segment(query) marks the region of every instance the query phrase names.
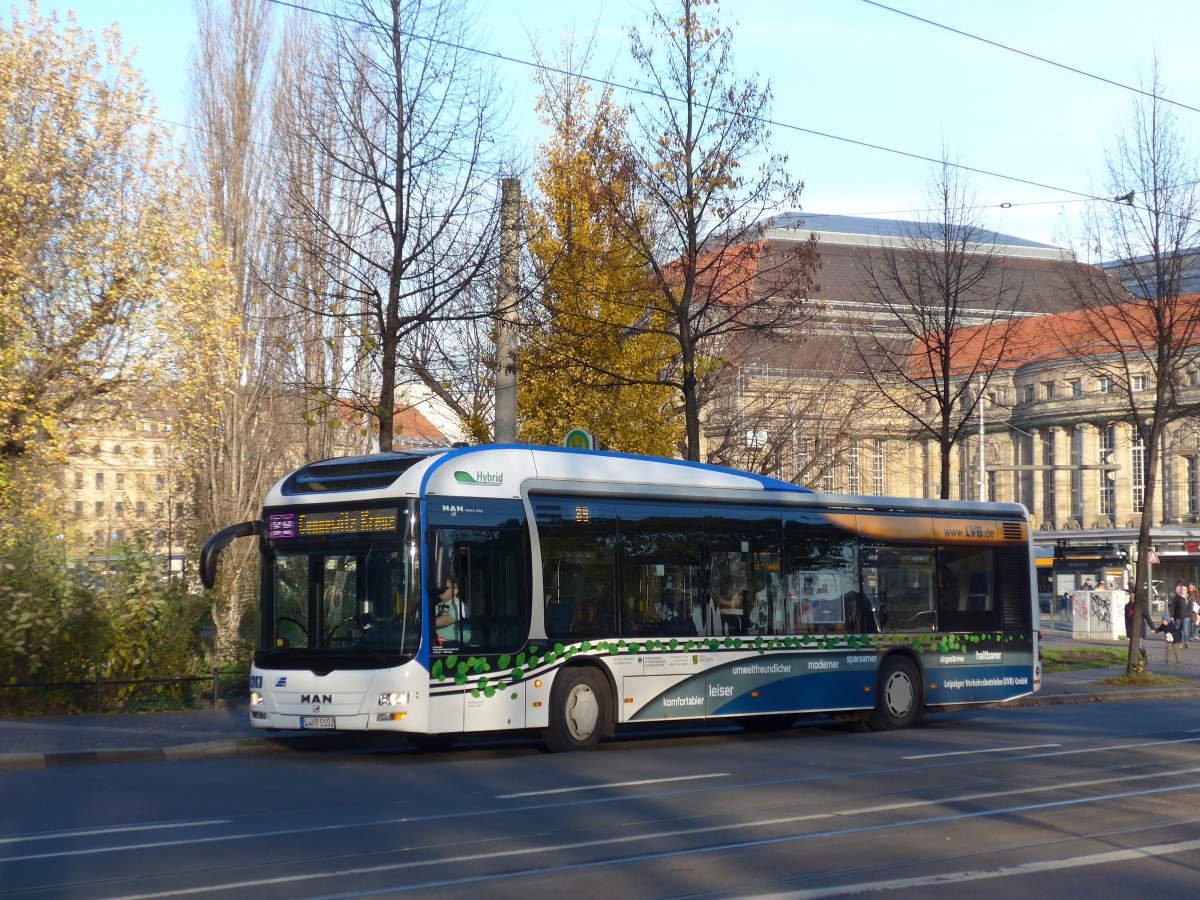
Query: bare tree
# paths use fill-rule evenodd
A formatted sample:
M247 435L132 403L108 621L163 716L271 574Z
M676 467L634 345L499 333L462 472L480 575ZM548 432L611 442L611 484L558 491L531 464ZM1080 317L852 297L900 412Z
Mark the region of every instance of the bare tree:
M658 328L649 320L642 331L668 335L678 348L678 365L664 372L662 382L679 391L685 426L684 456L699 461L701 449L701 401L698 381L706 351L727 336L756 332L760 337L793 334L810 313L802 300L812 294L815 242L764 244L765 216L778 209L797 206L803 185L788 176L785 157L769 152L771 90L734 76L731 30L722 24L717 2L702 5L686 0L650 7L648 37L636 28L630 32L633 57L643 72L642 94L650 100L631 109L630 125L638 190L611 197L615 225L649 265L657 292Z
M1103 376L1111 379L1112 392L1123 400L1125 421L1132 427L1134 454L1141 454L1145 481L1140 515L1135 593L1140 610L1148 614L1150 533L1155 517L1155 498L1161 449L1171 423L1196 414L1197 406L1180 395L1182 373L1200 363L1200 302L1184 292L1184 262L1200 243L1200 170L1195 153L1178 132L1170 106L1162 98L1162 83L1156 59L1149 91L1136 100L1129 128L1120 134L1106 158L1107 187L1114 200L1093 208L1086 222L1087 256L1095 260L1123 260L1123 268L1136 296L1129 301L1112 283L1078 280L1077 301L1086 314L1093 344L1089 358ZM1137 627L1130 634L1128 668L1132 672L1138 657Z
M333 144L336 132L336 111L319 102L320 84L311 77L310 67L321 43L320 26L313 15L295 14L285 20L272 81L272 147L276 154L267 212L273 252L260 277L264 294L276 300L269 308L265 342L279 350L282 366L280 387L298 407L297 424L303 437L301 454L305 460L326 458L341 452L367 451L371 441L371 416L340 401L344 397L368 397L378 386L365 365L356 365L352 354L354 321L321 303L332 295L325 272L347 267L350 254L338 235L357 231L354 207L336 202L334 171L311 154L312 135L319 135L322 143Z
M317 341L298 350L322 366L304 370L306 389L323 392L331 415L349 412L369 418L378 428L380 450L391 450L402 342L432 322L461 316L475 284L495 265L497 136L500 132L495 82L466 48L470 44L468 8L457 0L338 0L321 24L321 47L299 70L289 146L313 167L308 181L321 183L327 192L315 195L299 189L290 198L293 216L304 224L291 235L312 270L308 282L293 282L288 295L310 316L327 323Z
M218 242L228 256L234 287L233 301L239 325L231 358L224 361L224 372L211 374L223 380L223 392L191 467L199 539L230 523L256 518L262 499L287 462L279 451L294 420L285 420L279 405L280 370L277 344L267 339L271 326L270 306L261 302L260 272L269 266L273 251L269 240L266 183L269 170L268 95L273 32L269 0L195 0L199 39L193 54L189 118L196 138L191 148L193 166L202 185ZM256 578L255 547L241 546L211 603L218 661L233 659Z
M702 394L710 411L703 426L706 440L705 462L736 467L819 489L832 480L838 489L869 494L855 478L853 457L866 420L878 432L882 409L874 385L856 374L857 354L845 342L809 340L804 343L803 365L798 366L793 348L785 348L777 357L759 355L755 343L743 352L729 353L729 364L712 368L700 380Z
M1006 265L1001 250L992 243L981 225L972 193L955 165L944 161L929 185L927 205L940 213L937 222L908 222L898 243L870 251L863 268L870 295L881 311L873 326L860 332L858 344L862 369L887 401L910 422L914 436L936 440L940 453L940 497L949 499L951 451L972 427L972 417L1007 350L1011 332L1005 325L1021 306L1023 284Z

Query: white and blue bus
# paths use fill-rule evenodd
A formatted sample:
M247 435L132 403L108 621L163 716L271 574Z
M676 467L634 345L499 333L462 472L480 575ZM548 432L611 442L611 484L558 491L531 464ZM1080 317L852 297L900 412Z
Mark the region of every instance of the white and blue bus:
M464 733L535 728L552 750L586 749L625 723L686 719L736 721L751 729L786 726L802 715L855 717L877 730L909 726L929 710L998 703L1040 689L1032 524L1021 505L834 495L735 470L673 460L543 447L496 445L453 450L397 452L311 463L282 479L268 494L260 520L226 528L208 540L201 557L201 579L211 588L220 551L237 537L257 536L261 554L257 641L251 676L250 716L259 728L402 731L419 744L448 744Z

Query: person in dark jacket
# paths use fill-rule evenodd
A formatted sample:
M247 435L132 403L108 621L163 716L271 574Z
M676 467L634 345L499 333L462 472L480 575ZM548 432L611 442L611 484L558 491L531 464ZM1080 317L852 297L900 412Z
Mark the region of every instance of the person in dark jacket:
M1190 637L1190 628L1185 627L1185 622L1190 627L1191 607L1186 584L1180 582L1181 590L1177 589L1172 601L1172 607L1169 612L1172 618L1177 625L1178 632L1175 636L1175 641L1181 644L1186 650Z
M1138 630L1138 649L1144 661L1146 656L1144 642L1147 631L1147 626L1154 628L1154 623L1144 608L1137 605L1134 596L1130 594L1124 609L1126 629L1126 636L1131 635L1135 626Z

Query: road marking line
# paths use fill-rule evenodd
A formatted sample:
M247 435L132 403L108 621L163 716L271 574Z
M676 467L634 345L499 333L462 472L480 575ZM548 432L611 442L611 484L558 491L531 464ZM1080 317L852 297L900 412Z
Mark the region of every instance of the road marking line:
M771 894L757 895L757 900L817 900L821 898L890 890L978 881L1006 877L1025 875L1171 855L1200 849L1200 839L1170 844L1161 844L1100 853L1060 860L1029 863L989 870L965 871L904 879Z
M496 795L495 799L515 799L584 791L634 786L653 785L705 779L730 777L730 773L711 773L689 776L682 776L611 783L578 786L527 792Z
M1060 747L1062 743L1047 743L1049 744L1019 746L1013 747L1003 747L980 750L958 751L933 754L912 755L900 757L905 760L918 760L992 753L997 753Z
M90 836L181 828L204 827L214 825L230 825L233 819L211 819L191 822L165 823L109 827L68 831L51 832L0 838L0 845L67 838L86 837Z

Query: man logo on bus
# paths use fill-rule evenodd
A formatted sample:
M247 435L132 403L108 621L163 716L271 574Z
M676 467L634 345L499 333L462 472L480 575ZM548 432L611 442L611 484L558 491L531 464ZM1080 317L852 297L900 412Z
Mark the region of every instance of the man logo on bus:
M441 510L443 512L450 513L453 517L464 511L464 507L461 505L457 505L443 504Z

